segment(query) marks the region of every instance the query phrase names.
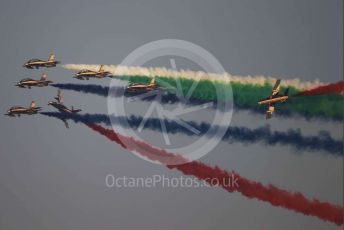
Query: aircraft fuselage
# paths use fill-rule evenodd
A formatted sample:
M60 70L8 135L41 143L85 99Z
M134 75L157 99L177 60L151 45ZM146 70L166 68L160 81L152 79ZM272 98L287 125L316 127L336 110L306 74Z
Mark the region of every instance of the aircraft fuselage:
M260 105L265 104L269 104L277 102L283 102L287 100L288 98L287 94L282 96L270 97L259 101L258 104Z
M157 85L152 85L136 84L132 84L134 85L130 85L127 87L127 91L131 92L140 91L148 91L157 89L160 87Z
M90 71L88 72L77 73L74 77L75 78L82 80L87 79L85 80L89 80L89 78L104 78L111 73L107 72L100 72Z
M41 109L41 107L30 108L16 107L18 108L10 109L8 110L6 115L14 117L16 114L18 117L22 114L26 114L28 115L37 114Z
M36 61L28 62L22 66L25 67L29 69L33 69L34 68L38 69L40 67L45 67L47 68L56 67L56 65L60 62L56 61L47 61L39 60L41 61Z
M52 84L52 81L46 80L23 80L16 84L16 86L21 87L19 88L24 88L26 87L31 88L33 86L41 87L48 86L51 82Z
M49 105L51 105L61 112L66 113L76 113L82 110L79 109L75 109L77 110L71 109L70 109L64 105L60 103L56 102L50 102Z

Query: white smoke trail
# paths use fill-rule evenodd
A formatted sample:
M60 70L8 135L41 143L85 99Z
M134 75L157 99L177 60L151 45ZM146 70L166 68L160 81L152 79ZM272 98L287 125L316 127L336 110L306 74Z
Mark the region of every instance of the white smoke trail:
M273 77L266 77L261 75L253 76L246 76L232 75L229 73L218 74L212 73L208 73L201 71L182 70L176 71L169 69L161 67L134 67L111 65L105 65L104 67L105 71L109 71L115 76L142 76L151 77L156 76L170 78L181 78L193 80L206 80L218 82L223 83L236 83L256 85L263 85L266 83L273 85L277 79ZM296 78L294 79L285 79L281 82L281 86L290 86L295 88L299 90L304 90L324 85L327 84L319 81L320 80L308 81L299 81L301 80ZM91 65L85 64L66 64L61 67L71 70L75 70L77 71L85 69L96 71L100 70L99 69L100 65L92 64Z

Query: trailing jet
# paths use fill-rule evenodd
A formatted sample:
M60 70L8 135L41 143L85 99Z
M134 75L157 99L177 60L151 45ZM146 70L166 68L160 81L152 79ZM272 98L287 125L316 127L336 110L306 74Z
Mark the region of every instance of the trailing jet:
M63 104L63 96L60 90L58 90L57 96L53 99L55 99L55 101L51 101L47 104L50 105L51 105L57 109L61 112L64 113L68 113L72 114L77 113L83 110L79 109L75 109L74 110L73 105L70 109ZM64 123L67 129L68 127L69 129L69 125L66 119L61 118L61 119Z
M101 65L98 71L86 70L82 70L75 74L74 78L76 78L80 80L89 80L89 78L103 78L111 74L110 72L104 70L104 65Z
M126 90L129 92L145 91L149 91L153 90L160 89L160 86L155 83L155 78L154 78L148 83L150 84L134 83L133 83L127 86Z
M40 79L39 80L35 80L30 78L27 78L23 79L16 84L15 86L17 86L21 88L26 88L26 87L30 89L30 88L34 86L38 87L42 87L47 86L51 83L53 82L48 80L47 81L47 76L46 74L42 74Z
M266 112L266 119L270 119L272 117L272 113L274 112L276 102L284 102L289 98L288 93L289 88L286 89L283 95L279 94L280 88L280 84L281 80L277 80L273 88L271 96L270 96L267 98L263 99L258 102L259 105L268 104L268 109Z
M5 115L13 117L14 118L16 114L19 118L21 114L25 114L30 115L37 114L41 109L41 107L36 107L36 105L35 101L32 101L30 107L28 108L26 108L18 106L14 106L9 109Z
M48 68L52 67L56 67L57 64L61 62L55 61L55 57L54 53L51 53L49 56L48 60L46 61L38 59L31 59L24 64L23 67L25 67L29 69L33 69L34 68L38 69L40 67L44 67Z

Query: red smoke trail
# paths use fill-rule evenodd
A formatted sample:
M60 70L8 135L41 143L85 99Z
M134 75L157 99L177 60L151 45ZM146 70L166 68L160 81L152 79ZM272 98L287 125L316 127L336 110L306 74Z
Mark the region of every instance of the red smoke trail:
M340 82L329 84L324 86L320 86L312 89L300 92L294 95L295 96L307 96L320 95L334 93L342 93L344 90L344 81L340 81Z
M289 192L278 188L272 185L264 185L258 182L251 181L234 172L228 172L217 167L211 167L200 162L195 161L179 165L167 165L171 163L170 158L165 159L166 155L171 156L171 159L178 157L178 160L182 160L183 158L165 151L151 146L146 143L136 140L130 137L123 136L111 130L95 124L87 124L90 128L111 140L119 144L124 148L128 150L135 151L147 157L152 160L159 161L170 169L177 169L185 175L190 175L194 176L200 180L204 180L210 184L215 181L223 188L229 192L239 192L246 197L253 198L270 203L271 205L281 207L301 213L305 215L314 216L326 221L330 221L338 225L343 225L343 208L340 206L331 204L326 202L322 202L316 199L310 200L306 198L300 193ZM238 186L228 186L228 183L223 183L234 178L237 178Z

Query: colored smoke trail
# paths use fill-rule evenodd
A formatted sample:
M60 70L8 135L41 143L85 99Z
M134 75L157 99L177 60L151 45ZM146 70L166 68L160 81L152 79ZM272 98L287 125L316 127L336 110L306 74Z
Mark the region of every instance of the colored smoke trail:
M290 117L296 114L298 114L308 119L316 118L336 120L343 120L341 105L342 105L342 96L338 96L334 98L330 95L315 98L301 97L290 98L287 103L278 106L275 112L275 115L283 117ZM263 98L271 92L271 87L266 85L262 87L258 86L243 85L237 84L232 84L235 109L241 109L248 110L253 113L257 113L261 115L265 114L266 107L262 106L257 106L257 101L259 98ZM95 94L96 95L106 97L110 91L110 96L117 97L126 97L144 101L152 101L157 99L156 95L141 97L140 94L126 91L124 87L119 87L115 86L110 88L107 86L88 84L69 84L53 84L50 86L65 90L72 90L78 92ZM192 97L186 101L186 105L198 105L212 101L213 103L213 108L223 110L224 106L221 106L221 102L210 99L200 99L204 90L209 89L207 85L201 87L198 98ZM168 104L181 103L183 102L175 93L167 92L160 93L159 102L163 104ZM213 92L208 92L204 95L213 95Z
M225 129L224 136L219 136L217 137L230 142L237 141L243 143L247 143L251 144L256 143L262 143L268 145L289 145L299 150L319 151L323 150L334 156L343 156L343 145L342 141L336 140L333 139L328 132L322 131L316 136L305 136L301 134L300 130L296 130L290 129L286 131L273 131L267 126L255 129L251 129L244 127L225 127L213 125L212 127L216 126L214 130L221 130ZM110 126L112 121L114 125L119 125L125 128L137 129L140 125L143 119L143 117L131 115L130 117L118 117L112 116L110 121L109 115L103 114L70 114L55 112L42 112L41 114L63 120L71 119L76 122L89 123L101 123ZM189 136L196 136L198 135L180 126L177 122L165 119L163 121L165 124L167 133L175 134L178 133ZM207 132L210 130L211 124L205 122L199 123L191 121L186 123L198 130L200 136L205 135L210 138L217 135L213 132ZM148 118L142 128L162 132L161 124L161 120L157 118Z
M229 73L218 74L212 73L206 73L202 71L198 71L184 70L177 71L165 68L151 67L133 67L127 66L109 65L105 65L105 71L111 72L115 77L132 76L143 76L150 77L157 76L165 78L179 78L193 80L205 80L222 83L232 83L234 82L244 84L259 85L261 86L267 83L271 85L274 85L277 79L273 77L257 76L246 76L232 75ZM317 80L310 82L303 82L299 79L295 79L286 79L281 82L281 86L286 86L293 87L299 90L302 90L317 87L325 84ZM66 69L79 71L85 69L93 70L94 71L98 71L100 65L94 64L66 64L61 66Z
M99 85L87 84L83 84L62 83L58 83L49 85L63 90L70 90L84 93L89 94L87 93L93 94L98 96L107 97L109 93L113 97L122 97L122 96L130 98L131 97L138 100L145 101L152 101L157 100L157 96L153 94L149 96L143 97L139 97L140 93L130 92L126 91L124 87L111 87ZM176 94L167 92L160 95L159 101L164 104L171 104L180 103L181 101ZM200 100L198 99L191 98L185 103L188 105L198 105L209 102L209 101ZM216 104L215 102L213 108L214 108ZM223 107L216 107L221 109Z
M165 164L170 169L176 169L185 175L197 177L197 179L205 181L211 185L212 181L216 180L222 188L229 192L239 192L244 196L251 199L255 198L255 199L269 203L274 206L288 209L309 216L313 216L321 219L325 221L329 221L338 225L343 225L343 207L314 199L310 200L300 193L296 192L291 192L277 188L276 186L270 185L263 185L262 183L251 181L234 172L228 172L217 167L218 166L213 167L206 165L203 163L194 161L180 165L168 165L169 161L162 160L160 163ZM95 124L87 124L88 127L100 134L115 142L125 149L136 152L141 155L147 157L151 160L158 161L164 156L168 158L168 156L179 157L161 149L155 148L146 143L138 141L132 138L123 136L111 130ZM229 186L223 182L231 180L233 178L237 178L238 186Z
M337 93L338 94L343 93L344 89L344 81L340 81L340 82L330 84L322 86L300 92L293 96L308 96L321 95Z

